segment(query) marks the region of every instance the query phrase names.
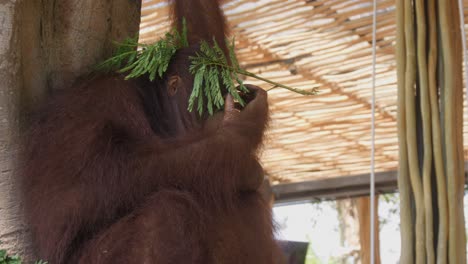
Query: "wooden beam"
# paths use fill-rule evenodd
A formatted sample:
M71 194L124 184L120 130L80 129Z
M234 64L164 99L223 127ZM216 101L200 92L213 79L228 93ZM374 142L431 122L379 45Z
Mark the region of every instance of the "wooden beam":
M275 199L275 204L293 203L309 201L336 200L370 195L370 174L362 174L360 175L336 177L332 178L293 183L281 184L273 186L273 192ZM378 194L396 192L397 190L397 171L375 173L375 193ZM465 161L465 182L468 182L468 161Z
M275 196L275 202L276 204L297 202L310 200L315 201L341 199L362 196L370 195L370 174L363 174L361 175L340 177L302 182L296 183L280 184L273 187L273 192ZM375 173L375 187L376 193L384 193L395 192L397 189L397 172L395 171Z

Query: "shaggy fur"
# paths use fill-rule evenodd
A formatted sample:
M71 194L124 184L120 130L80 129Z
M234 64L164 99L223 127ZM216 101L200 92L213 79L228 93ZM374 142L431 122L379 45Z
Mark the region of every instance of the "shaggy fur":
M50 100L33 123L24 144L22 163L23 190L28 219L40 258L52 264L71 263L195 263L206 264L215 263L272 264L279 251L273 238L270 210L258 191L264 173L255 156L261 144L268 117L267 97L265 91L249 85L255 96L241 112L236 111L228 95L225 111L209 118L197 116L187 111L187 103L194 79L188 73L188 56L195 51L193 47L178 51L164 79L149 82L146 77L128 82L118 75L109 75L90 78ZM224 17L203 12L188 16L184 4L189 3L221 14L216 0L176 1L176 17L185 16L189 26L196 19L215 26L212 35L224 34ZM198 36L207 37L195 31L191 41L196 43Z

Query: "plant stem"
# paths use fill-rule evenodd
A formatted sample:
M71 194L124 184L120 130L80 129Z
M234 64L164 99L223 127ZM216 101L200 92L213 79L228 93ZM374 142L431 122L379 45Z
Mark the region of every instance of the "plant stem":
M295 88L278 83L264 78L253 73L247 71L243 71L239 72L236 71L237 73L254 78L258 79L273 85L274 87L270 89L270 90L277 87L283 88L299 94L306 95L314 95L318 93L318 91L314 88L309 91Z
M211 60L205 65L210 65L222 67L227 69L238 74L239 74L257 79L273 85L273 88L270 89L266 91L269 91L278 87L283 88L296 93L304 95L315 95L319 92L314 88L308 91L309 90L304 90L295 88L278 83L262 77L251 72L239 69L237 69L231 66L217 62L211 61Z

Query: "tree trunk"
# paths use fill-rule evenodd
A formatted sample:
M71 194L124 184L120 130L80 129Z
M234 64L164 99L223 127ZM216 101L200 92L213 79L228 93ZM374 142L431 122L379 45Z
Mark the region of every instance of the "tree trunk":
M340 263L349 263L350 259L354 263L358 264L361 263L360 260L359 251L360 247L359 240L360 229L359 224L359 217L356 205L356 199L345 199L343 200L337 200L336 202L339 220L340 229L340 243L342 247L349 249L349 251L345 253L346 254L340 258Z
M351 250L342 258L343 263L349 263L350 259L352 263L361 264L370 264L370 197L359 197L361 198L346 199L337 201L337 209L339 217L340 229L341 245ZM380 264L379 236L378 203L378 196L376 196L375 225L375 264Z
M52 90L69 88L77 78L91 71L93 65L107 56L112 49L112 41L136 35L139 29L141 1L129 0L63 0L59 1L51 0L22 1L17 0L0 1L0 201L0 248L8 249L10 253L17 253L27 261L32 259L33 253L30 246L28 233L22 218L20 195L18 188L17 178L14 173L17 137L20 123L27 129L26 115L35 111Z
M18 60L18 50L14 48L18 45L18 41L15 37L15 28L14 24L17 1L11 0L9 1L4 1L0 3L0 248L12 250L21 254L29 254L26 250L29 246L27 239L23 231L23 225L20 215L20 208L19 197L13 175L14 161L14 148L12 140L17 122L15 114L17 107L17 98L20 80L18 75L20 64Z

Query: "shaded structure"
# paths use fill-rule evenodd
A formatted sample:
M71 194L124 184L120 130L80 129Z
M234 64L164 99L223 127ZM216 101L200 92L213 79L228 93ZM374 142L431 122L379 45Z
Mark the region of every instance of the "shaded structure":
M370 135L372 26L372 3L368 1L328 1L324 0L304 1L261 0L257 1L232 0L225 1L224 10L229 22L232 35L236 37L236 51L242 66L248 70L281 83L304 89L317 87L320 91L318 96L306 97L279 89L269 92L270 103L273 120L262 161L274 185L336 177L361 175L369 173L371 139ZM397 121L396 61L395 56L396 24L395 0L380 0L378 4L377 26L376 155L376 172L396 171L398 164ZM143 43L157 40L168 28L168 6L164 0L143 1L140 38ZM265 84L254 80L247 81L268 88ZM468 145L465 139L465 150Z

